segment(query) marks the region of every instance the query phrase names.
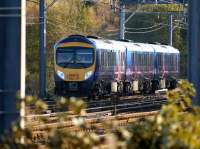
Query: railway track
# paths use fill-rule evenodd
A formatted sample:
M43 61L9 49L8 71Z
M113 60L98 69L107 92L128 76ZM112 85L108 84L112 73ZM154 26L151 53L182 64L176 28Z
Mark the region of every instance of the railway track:
M27 121L27 127L31 128L33 132L34 140L42 140L48 137L48 132L54 128L59 129L66 129L72 131L85 131L92 132L96 131L100 134L103 134L105 130L103 126L102 122L106 121L113 122L117 122L121 126L125 126L139 118L155 115L159 109L162 104L166 102L165 96L125 96L127 97L121 97L117 99L115 98L107 100L92 101L88 102L88 107L84 110L88 113L83 116L73 115L70 111L62 112L58 112L54 109L52 113L44 114L37 115L31 114L26 117ZM73 119L80 118L88 125L93 127L86 129L81 129L74 124ZM94 127L99 129L91 129ZM60 118L62 115L62 121Z
M136 95L132 96L124 96L120 97L114 96L106 96L98 99L92 100L87 101L86 97L79 97L76 99L81 99L85 101L87 105L88 111L86 112L95 112L97 110L101 111L107 108L109 108L108 106L116 105L124 103L128 103L129 102L134 103L132 102L139 103L145 101L147 101L154 102L154 101L166 99L167 98L163 95ZM48 112L59 112L59 108L57 106L57 97L49 97L44 100L44 101L48 106ZM33 108L33 111L35 107L33 106L29 106L28 109L30 115ZM95 111L92 111L93 110Z
M166 98L163 96L144 96L141 98L142 96L127 96L129 97L125 97L115 100L104 100L88 102L87 105L88 105L86 109L84 109L87 113L88 116L95 115L103 115L107 113L116 114L126 112L132 112L143 111L147 110L148 111L152 109L153 108L159 108L159 106L166 102ZM50 118L55 117L62 114L63 115L68 115L66 116L71 117L75 116L70 113L72 113L71 111L61 112L54 109L52 110L51 108L47 110L46 114L44 110L44 114L30 114L27 116L28 120L29 121L33 120L34 121L38 119L36 118L45 118L49 117Z
M33 141L36 142L44 142L48 140L48 132L53 129L60 129L64 131L66 130L68 132L77 132L82 131L87 132L89 133L94 132L100 135L101 135L105 134L106 128L104 124L104 122L117 123L117 126L120 127L124 127L133 122L138 120L139 119L153 116L157 114L159 112L157 111L153 111L149 112L139 112L135 113L123 114L112 116L107 116L99 120L99 118L95 118L85 119L85 123L87 126L87 128L83 128L75 126L74 125L72 121L55 122L55 123L44 124L38 125L33 127Z

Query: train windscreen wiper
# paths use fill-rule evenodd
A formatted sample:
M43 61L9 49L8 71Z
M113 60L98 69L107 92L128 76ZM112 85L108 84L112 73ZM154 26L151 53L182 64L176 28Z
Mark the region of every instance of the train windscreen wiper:
M87 68L89 66L85 63L76 63L82 66L83 68Z

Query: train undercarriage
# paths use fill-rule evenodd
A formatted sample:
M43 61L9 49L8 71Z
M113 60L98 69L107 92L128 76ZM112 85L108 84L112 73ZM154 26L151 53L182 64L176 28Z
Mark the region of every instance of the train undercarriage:
M141 80L123 81L113 81L109 82L107 81L103 81L103 80L96 83L92 91L94 93L100 95L104 95L112 93L115 93L120 95L124 95L143 94L151 94L155 93L156 90L163 89L172 89L176 88L176 85L177 81L175 78L171 78L158 80L159 79L150 80L146 78L145 78Z
M103 96L111 94L116 94L120 96L126 95L143 94L154 94L156 90L165 89L172 89L176 88L176 84L177 82L176 78L169 77L167 78L160 78L156 79L142 78L129 81L127 80L122 81L122 80L119 81L115 80L111 81L107 80L101 80L94 83L93 82L87 83L82 82L82 83L75 82L63 83L56 84L55 90L55 94L59 95L80 96L86 96L90 97L97 96Z

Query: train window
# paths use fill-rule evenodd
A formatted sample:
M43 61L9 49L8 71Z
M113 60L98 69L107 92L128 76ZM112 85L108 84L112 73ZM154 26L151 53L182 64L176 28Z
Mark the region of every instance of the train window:
M70 63L68 62L73 63L74 61L73 56L74 58L74 52L69 50L70 51L62 52L57 52L57 57L56 61L57 59L57 64L66 63Z
M116 64L116 52L113 52L113 66L117 65Z
M147 69L148 61L148 53L146 53L145 56L145 66Z
M104 50L102 50L102 56L103 60L102 58L103 66L106 66L106 56L105 58L106 54L106 51Z
M170 62L171 70L170 68L171 72L173 69L172 65L173 67L173 58L171 54L170 56Z
M110 51L107 51L107 54L108 66L112 65L111 64L111 58Z
M145 71L146 58L146 53L141 54L143 55L143 61L142 70Z
M174 71L176 71L176 54L173 54L174 59L173 57L173 59Z
M161 54L157 53L157 62L158 68L160 65L160 55Z
M149 51L148 56L148 63L147 64L148 68L147 69L149 70L151 63L150 59L151 57L151 53Z
M151 66L151 53L149 51L148 60L148 66Z
M173 58L171 54L170 57L171 67L171 71L173 70L173 66L172 68L173 64Z
M138 66L142 65L141 64L141 62L140 53L138 51L137 56L138 57L137 62Z
M132 65L135 66L136 64L136 53L134 51L132 54Z
M112 53L113 57L113 66L117 65L116 64L116 59L115 52Z
M100 63L103 67L104 65L104 51L102 50L100 50L100 60L101 62Z
M143 53L143 68L142 66L143 70L144 72L145 70L145 66L146 60L145 56L146 58L146 53Z
M122 52L122 66L124 66L124 52Z
M114 64L114 54L111 50L111 66L115 65Z
M142 69L143 71L144 61L144 53L141 53L141 60L142 64L141 62Z
M138 68L138 56L137 52L134 53L135 57L135 63L134 61L135 65L135 70L139 69Z
M108 57L109 62L109 66L113 66L113 55L112 51L109 51L109 59Z
M94 50L90 48L75 47L71 47L69 48L58 48L56 52L56 62L59 66L73 68L77 68L88 67L93 64L94 58Z
M149 58L149 65L152 66L153 64L153 53L150 53Z
M138 67L139 65L139 56L138 52L134 53L136 54L136 61L135 63Z
M177 54L177 69L178 73L180 71L179 68L180 70L179 66L179 62L180 56L181 55Z
M114 66L115 64L115 52L111 51L109 53L110 57L109 58L110 63L109 61L109 66Z
M86 50L78 49L76 52L76 63L90 63L88 64L92 63L93 59L93 51L92 50L84 49Z
M121 66L124 66L124 54L125 53L121 52Z
M137 56L137 66L140 66L140 55L138 51Z
M144 60L145 54L143 52L142 57L142 66L144 66Z
M101 50L101 65L103 66L104 65L103 60L103 50Z
M105 65L108 66L108 51L105 51L105 56L104 54L105 58Z
M141 55L141 66L145 65L144 64L144 54L143 53L139 54Z
M162 53L158 53L157 62L158 60L158 69L161 70L162 70L162 61L163 57L162 59L163 54Z

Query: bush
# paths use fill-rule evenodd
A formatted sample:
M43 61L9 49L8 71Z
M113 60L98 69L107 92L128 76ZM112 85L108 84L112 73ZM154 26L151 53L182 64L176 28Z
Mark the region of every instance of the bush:
M135 122L131 124L125 128L118 127L114 124L109 122L103 122L107 130L105 135L101 137L95 133L79 132L75 132L67 130L66 129L62 130L53 129L49 131L50 136L48 141L46 143L42 148L55 149L64 149L68 148L72 149L77 148L84 149L93 148L119 148L130 149L139 148L144 149L148 148L153 149L161 148L200 149L200 107L193 107L191 104L191 97L195 95L195 91L192 86L186 81L183 80L178 83L178 87L174 90L168 92L167 96L168 100L167 104L163 105L158 115L150 119L143 119ZM8 134L2 136L0 148L3 149L9 149L18 148L16 149L35 148L33 149L41 148L41 146L32 142L32 138L31 129L27 129L22 131L17 123L11 129L8 138ZM71 110L76 114L81 115L73 119L74 124L78 127L87 129L89 127L80 116L86 114L85 113L84 109L86 105L83 101L77 101L73 99L68 100L64 98L61 98L58 104L62 109L67 108ZM31 97L26 98L26 102L31 104L35 103L40 112L48 107L44 103L35 99ZM25 144L20 143L20 139L22 135L26 136Z

